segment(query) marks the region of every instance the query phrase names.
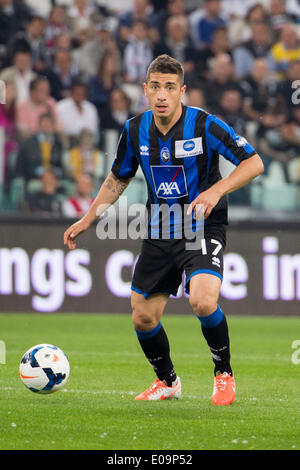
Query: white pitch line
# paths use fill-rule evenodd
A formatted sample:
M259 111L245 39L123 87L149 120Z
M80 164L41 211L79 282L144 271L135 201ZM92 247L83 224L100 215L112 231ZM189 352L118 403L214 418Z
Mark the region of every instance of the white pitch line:
M124 395L133 396L138 394L139 392L135 391L109 390L90 390L70 389L62 389L61 392L66 393L82 394L99 395ZM194 399L206 399L210 397L205 396L193 395L189 394L185 394L184 393L183 398ZM12 387L0 387L0 392L3 391L16 391L16 389Z

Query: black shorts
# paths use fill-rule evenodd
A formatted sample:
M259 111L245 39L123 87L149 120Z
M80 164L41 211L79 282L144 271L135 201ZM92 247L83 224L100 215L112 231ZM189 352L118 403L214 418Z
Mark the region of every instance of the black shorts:
M223 279L223 254L226 241L225 228L221 231L205 231L205 238L201 242L201 249L193 250L186 250L186 243L190 241L184 239L167 240L151 239L146 239L143 241L142 250L135 267L131 289L141 294L146 298L155 293L165 293L176 296L179 287L182 282L182 275L184 271L186 277L185 286L185 290L189 294L189 283L191 278L196 274L205 273L211 274Z

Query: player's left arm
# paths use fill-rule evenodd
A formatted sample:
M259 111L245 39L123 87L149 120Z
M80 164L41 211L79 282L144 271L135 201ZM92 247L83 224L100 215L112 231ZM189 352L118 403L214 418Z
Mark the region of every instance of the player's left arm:
M244 138L236 135L231 127L214 117L208 126L208 145L211 147L209 151L217 151L237 166L230 175L220 180L198 196L190 205L188 209L190 215L195 207L194 218L202 217L207 218L213 209L224 195L228 194L245 186L264 171L264 166L261 158Z

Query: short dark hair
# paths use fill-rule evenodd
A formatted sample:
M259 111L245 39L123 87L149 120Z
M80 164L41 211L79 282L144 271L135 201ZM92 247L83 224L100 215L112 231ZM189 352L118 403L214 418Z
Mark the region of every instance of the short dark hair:
M49 84L49 82L46 76L37 76L36 78L32 79L29 85L29 88L30 92L35 90L39 84L40 83L44 82Z
M32 21L36 21L45 22L44 16L43 18L42 16L35 14L33 14L29 19L29 23L34 22Z
M55 124L55 119L54 115L50 112L45 112L47 113L42 113L39 118L39 122L40 124L43 120L47 119L51 120L52 124Z
M149 82L150 74L159 72L164 74L174 74L178 75L182 86L184 82L184 70L182 65L180 62L166 54L164 54L155 58L150 64L147 71L146 78L146 82Z
M86 93L88 88L86 82L81 78L77 78L73 80L71 84L71 91L73 92L75 88L76 88L80 87L85 89Z

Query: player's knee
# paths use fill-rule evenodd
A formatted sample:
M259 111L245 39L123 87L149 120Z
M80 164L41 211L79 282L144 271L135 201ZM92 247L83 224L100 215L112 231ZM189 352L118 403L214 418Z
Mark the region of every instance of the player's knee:
M146 312L137 308L136 308L132 310L132 321L135 329L139 331L147 331L152 329L156 327L156 323L152 316L150 315Z
M135 329L139 331L147 331L155 327L156 326L156 322L154 316L148 310L143 302L136 302L132 303L132 321Z
M199 316L207 316L211 314L215 311L217 307L217 303L215 297L207 294L205 294L201 296L191 296L190 299L190 304L195 314Z

